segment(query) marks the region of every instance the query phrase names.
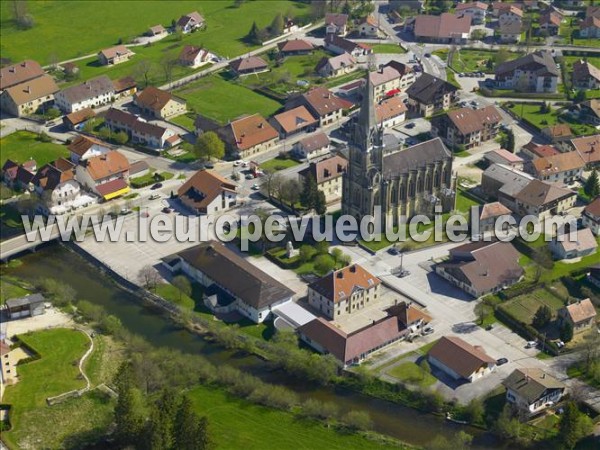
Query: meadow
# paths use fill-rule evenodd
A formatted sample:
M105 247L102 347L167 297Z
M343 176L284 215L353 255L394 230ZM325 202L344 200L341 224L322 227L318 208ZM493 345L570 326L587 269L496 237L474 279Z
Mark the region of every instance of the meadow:
M6 1L0 2L0 51L2 57L17 61L29 58L37 60L43 65L55 60L61 61L97 53L100 49L116 45L121 39L124 43L144 33L150 26L161 24L166 27L182 15L197 10L206 18L207 29L184 37L182 44L202 45L221 56L232 57L242 54L253 48L243 41L255 20L260 28L268 26L278 12L305 19L309 12L309 5L288 0L252 1L243 3L240 7L235 7L233 0L213 0L193 2L176 0L167 2L111 1L47 1L31 0L27 2L28 13L34 18L35 26L28 30L19 30L12 19L11 2Z
M22 163L32 158L37 162L38 168L47 163L61 157L68 157L69 153L68 149L64 146L50 142L42 142L37 134L26 131L18 131L0 139L1 165L8 159L18 163Z

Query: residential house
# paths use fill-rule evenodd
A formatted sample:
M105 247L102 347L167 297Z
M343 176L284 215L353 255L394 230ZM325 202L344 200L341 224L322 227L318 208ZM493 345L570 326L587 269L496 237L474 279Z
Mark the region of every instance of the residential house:
M394 69L398 72L399 76L398 84L397 89L403 90L407 88L415 82L416 78L415 72L411 66L402 63L394 60L390 60L384 67L390 67ZM393 86L391 90L395 89Z
M199 170L182 185L178 190L178 199L186 208L197 214L211 214L228 210L235 206L237 198L236 184L220 175L216 172L207 170Z
M552 183L558 183L564 185L568 185L580 179L582 174L585 163L580 154L575 150L570 152L562 153L553 156L534 159L531 164L532 174L538 179Z
M600 89L600 69L584 60L578 60L573 65L572 77L573 87L582 90L589 90Z
M254 115L246 116L231 122L219 130L221 137L225 142L229 153L245 158L247 157L273 148L279 137L279 133L259 113Z
M33 114L39 110L44 110L52 105L56 94L59 90L53 78L49 75L44 74L36 78L31 79L20 84L13 85L3 90L0 96L0 106L2 111L16 117Z
M205 297L205 303L214 311L218 313L226 313L235 311L256 323L261 323L270 317L273 308L291 301L293 296L294 292L278 281L220 243L212 240L178 253L168 267L175 272L180 270L202 286L212 295Z
M516 43L520 42L521 36L523 29L523 22L521 17L512 15L502 17L506 17L499 23L497 34L499 42L505 44Z
M482 174L481 188L484 195L489 199L499 201L513 211L516 211L516 202L514 196L530 183L529 182L534 179L531 175L511 167L498 164L492 164Z
M42 166L29 181L41 199L42 209L45 213L52 214L61 214L77 207L80 206L81 187L79 183L75 178L75 172L73 163L62 158Z
M465 244L450 250L448 260L435 266L436 273L464 291L476 298L489 294L494 293L518 283L524 274L524 270L519 264L520 253L508 242L485 242L479 241Z
M519 6L512 4L508 4L508 6L503 7L499 9L498 14L498 18L499 24L506 20L516 17L522 19L524 15L523 9Z
M329 154L330 148L330 138L324 133L321 132L308 136L293 144L292 153L297 158L309 160Z
M381 65L377 71L369 72L369 82L373 85L374 89L375 102L379 102L386 97L390 97L398 93L412 84L415 80L414 73L410 67L393 61L385 66Z
M540 15L539 22L539 29L545 31L547 35L552 36L558 35L559 29L562 21L562 17L557 11L550 10Z
M98 156L93 156L80 161L76 168L76 178L82 185L92 192L98 195L106 201L121 196L126 195L130 190L128 182L129 176L129 163L126 157L114 149Z
M297 97L290 99L286 104L286 109L291 109L303 104L314 117L318 118L321 127L334 123L342 118L344 110L350 108L353 104L338 97L325 87L320 86L313 88L307 92Z
M55 103L62 111L68 114L74 112L87 108L93 108L104 105L113 101L115 94L115 88L113 82L105 75L87 80L80 84L68 87L60 91L55 94Z
M583 226L589 228L596 236L600 235L600 197L596 197L593 201L588 204L583 210L581 217L582 223Z
M33 60L25 60L21 62L0 68L0 91L4 91L6 89L26 82L45 75L45 73L39 63Z
M314 50L314 47L312 43L306 40L302 39L292 39L282 42L278 43L279 52L282 56L303 55L311 54Z
M114 88L115 92L115 98L119 99L120 98L128 97L134 95L137 91L137 84L134 78L130 76L128 76L113 81Z
M331 34L326 36L324 41L326 49L337 55L341 55L347 53L353 57L359 59L374 52L371 47L365 44L357 43L336 35Z
M529 143L522 147L521 152L523 155L531 159L536 159L536 158L552 156L561 153L557 148L551 145L543 145L537 144L531 141Z
M360 95L364 88L365 79L358 79L360 80L353 81L337 88L337 95L342 96L348 98L356 95Z
M96 117L94 110L90 108L85 108L79 111L63 116L63 124L69 129L74 131L81 130L87 121Z
M502 383L506 390L506 402L513 405L528 416L539 414L548 408L557 404L562 398L566 390L565 384L538 368L520 368L514 370Z
M340 200L342 195L343 187L343 176L348 164L347 160L341 156L334 155L321 160L311 162L309 166L300 172L299 175L303 181L308 177L312 176L316 182L318 189L324 193L325 197L326 203L330 204Z
M283 112L274 116L273 117L271 122L275 128L279 131L280 138L285 138L302 131L308 132L312 131L318 127L318 120L309 112L305 106L300 106Z
M196 11L187 14L180 17L176 25L182 32L187 34L196 30L203 27L205 22L203 17Z
M6 301L6 306L8 314L8 318L11 320L27 317L32 317L40 315L45 312L45 305L46 300L42 294L36 293L37 294L32 294L19 298L11 298Z
M244 57L232 61L229 65L230 70L238 76L242 76L250 74L254 74L264 72L269 70L268 64L265 60L258 56L250 56Z
M580 118L583 122L588 123L596 127L600 126L600 99L592 99L587 101L580 104L581 109L580 112Z
M142 91L138 93L134 96L134 103L141 110L143 114L157 119L161 119L165 120L172 117L186 113L186 101L167 92L152 86L148 86Z
M408 100L408 107L410 111L418 113L424 117L429 117L436 113L450 108L456 101L456 97L457 87L443 80L433 76L427 73L423 73L407 90Z
M481 24L485 23L488 8L488 4L480 1L473 1L475 2L462 3L458 3L455 8L455 13L464 15L465 16L470 16L472 24Z
M129 174L129 178L132 179L146 175L150 172L150 167L147 162L142 160L138 160L130 164Z
M570 140L574 137L571 129L568 125L563 123L559 123L542 129L541 131L542 135L546 137L548 142L552 144L564 152L567 152L571 150L570 145Z
M524 160L520 157L513 153L505 149L499 149L497 150L493 150L485 153L484 158L489 164L501 164L519 170L523 170L524 164Z
M523 8L521 4L517 3L510 3L502 1L497 1L492 3L492 8L493 16L499 18L503 14L507 13L518 14L515 10L517 9L521 10L521 16L523 13Z
M348 31L348 14L341 14L327 13L325 16L325 26L327 35L332 34L340 36L345 36Z
M353 57L347 53L328 58L326 57L321 59L315 68L316 72L323 77L337 77L355 71L358 67Z
M595 237L591 229L587 228L583 228L579 230L574 230L570 233L565 233L559 234L553 238L549 245L550 249L557 260L579 258L594 254L596 253L598 245Z
M75 164L90 158L107 154L108 152L112 151L111 147L107 145L103 142L91 136L77 135L68 146L70 153L70 160Z
M377 21L372 15L368 15L368 16L360 21L358 25L358 31L360 36L373 39L378 38L379 34L379 26Z
M28 160L21 164L19 164L9 159L7 159L2 167L2 179L7 186L24 190L29 188L29 184L33 178L37 169L37 165L36 161L32 159Z
M593 304L589 298L568 305L560 310L558 311L559 322L561 325L565 323L570 323L575 333L586 331L594 327L597 314Z
M589 169L600 166L600 135L593 135L591 136L581 137L571 140L571 145L580 156L586 167L591 168Z
M470 35L471 23L472 19L470 15L443 13L439 16L427 15L419 15L415 17L413 33L416 39L420 42L429 42L445 44L451 43L458 44L466 43Z
M169 128L167 128L140 120L134 115L114 108L110 108L105 115L105 124L114 132L123 131L127 133L132 142L152 149L161 150L169 148L180 143L181 139L179 135Z
M178 57L178 61L180 65L192 68L197 68L207 63L216 59L216 56L207 50L203 48L189 45L185 45Z
M496 231L506 231L507 225L505 219L512 215L512 211L500 202L493 202L478 206L477 215L470 218L475 219L471 224L471 230L473 235L483 235Z
M478 346L473 346L457 336L442 336L427 353L427 358L432 368L440 370L445 374L455 380L464 380L472 382L485 376L494 371L496 366L496 361L488 355L482 347Z
M497 86L502 89L513 89L521 91L543 93L541 92L555 93L557 89L560 73L552 56L549 51L537 51L516 59L505 62L497 66L495 70L495 78Z
M151 37L155 37L162 36L167 34L167 31L161 24L150 27L146 33L146 36Z
M386 128L394 127L404 122L406 118L407 106L400 97L391 97L381 101L375 108L375 112L377 120L381 127Z
M587 39L600 38L600 17L593 16L589 16L580 22L579 31L579 37Z
M555 184L534 179L530 181L527 185L513 196L515 202L513 212L522 216L528 215L535 216L541 221L554 215L562 214L575 205L577 194L569 189L559 187Z
M444 142L451 147L469 149L479 146L483 143L496 138L498 134L502 121L502 117L495 106L490 105L481 109L474 110L468 107L450 111L443 115L432 118L432 125L435 129L434 133L441 137Z
M131 50L124 45L118 45L116 46L101 50L98 54L98 60L101 65L115 65L124 62L128 61L134 54Z
M380 300L380 291L381 281L358 264L353 264L342 269L331 272L308 286L308 304L330 319L334 319L352 314Z
M395 342L402 340L415 333L417 327L421 328L431 320L428 314L411 304L406 307L398 305L387 310L387 316L348 334L332 323L319 316L297 328L297 332L301 340L319 352L325 354L331 354L342 363L344 367L359 363L375 352Z

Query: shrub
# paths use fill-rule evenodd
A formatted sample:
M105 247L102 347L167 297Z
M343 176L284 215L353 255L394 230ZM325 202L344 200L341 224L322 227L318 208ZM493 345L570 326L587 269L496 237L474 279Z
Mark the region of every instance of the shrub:
M359 430L363 431L368 430L372 427L372 421L368 413L364 411L350 411L342 417L341 422L351 430Z

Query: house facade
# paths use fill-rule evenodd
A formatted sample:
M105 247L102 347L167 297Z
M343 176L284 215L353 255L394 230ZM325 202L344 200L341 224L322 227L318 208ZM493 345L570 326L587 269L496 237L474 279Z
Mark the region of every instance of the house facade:
M559 187L554 184L534 179L529 182L526 186L514 194L514 207L513 212L521 216L529 215L536 216L540 221L565 212L575 206L577 194L569 189Z
M182 32L186 34L194 31L203 27L205 22L203 17L198 11L194 11L180 17L176 25Z
M400 97L391 97L380 102L376 107L376 115L378 123L385 129L397 126L404 122L406 118L407 107Z
M572 233L565 233L555 236L549 244L550 249L556 260L561 260L585 257L596 253L598 245L594 235L590 228L583 228Z
M488 106L484 108L476 110L467 107L451 111L441 116L435 117L432 121L432 125L435 129L434 134L442 138L446 144L453 148L463 147L465 149L470 149L478 146L485 142L496 138L500 129L500 125L502 122L502 117L497 109L493 106Z
M531 167L533 175L540 180L552 183L556 183L562 185L569 185L581 178L585 163L580 154L576 151L565 152L553 156L538 158L532 161Z
M216 56L207 50L200 47L190 46L192 45L185 45L178 57L178 61L180 65L192 68L196 68L201 66L216 59Z
M36 193L40 198L40 206L44 213L51 214L61 214L71 210L80 206L81 187L79 183L75 178L75 173L74 166L70 161L63 159L59 159L43 166L37 171L31 180L33 186Z
M455 12L461 14L470 16L473 24L480 24L484 23L487 15L488 4L480 1L475 1L473 2L463 3L459 3L456 5Z
M325 29L327 35L332 34L340 36L345 36L348 31L348 14L339 14L327 13L325 16Z
M328 58L324 57L315 67L315 71L320 75L327 78L340 76L355 71L358 67L353 57L347 53L343 53L343 54Z
M124 45L119 45L113 47L101 50L98 54L98 60L101 65L115 65L124 62L128 61L134 54L131 50Z
M312 131L318 127L318 120L307 110L305 106L299 106L299 107L288 110L274 116L271 121L273 125L279 132L281 138L289 137L290 136L303 131L308 132Z
M424 72L407 90L408 100L408 107L410 111L417 113L424 117L429 117L438 112L449 109L456 101L456 93L459 89L445 81Z
M595 326L597 314L593 304L589 298L575 303L572 303L559 310L558 315L560 324L570 323L573 328L574 333L578 333L587 331Z
M291 109L301 105L305 106L313 116L319 120L319 126L323 127L334 123L342 118L344 109L348 109L353 105L349 102L341 99L325 87L318 86L312 89L298 97L290 99L286 104L286 109Z
M75 164L77 164L81 161L94 157L104 155L112 150L110 146L99 140L90 136L78 135L71 142L68 146L70 153L70 160Z
M115 90L113 82L107 76L103 75L95 78L90 79L80 84L63 89L55 94L55 101L57 106L65 113L72 113L87 108L95 108L109 103L114 100Z
M600 69L586 61L580 60L573 63L572 76L573 87L577 89L588 90L600 89Z
M380 299L380 289L381 281L358 264L354 264L331 273L309 285L308 290L308 303L314 308L331 319L352 314L375 302Z
M566 386L555 378L538 368L520 368L513 371L502 383L506 389L506 401L528 416L536 415L559 402L566 392Z
M581 216L582 226L589 228L596 236L600 235L600 197L596 198L584 208Z
M196 214L213 214L231 209L236 203L237 197L236 184L222 177L216 172L205 170L199 170L178 189L178 199L189 210Z
M361 60L365 59L362 57L372 54L372 49L368 45L354 42L339 36L332 34L330 34L325 37L324 43L327 50L337 55L341 55L346 53L357 59Z
M324 193L326 202L328 205L341 199L343 191L343 175L347 166L347 160L339 155L335 155L318 161L311 162L308 168L301 171L299 175L303 181L311 175L316 182L318 189Z
M105 115L105 122L112 132L125 131L133 142L155 150L163 150L171 147L181 142L181 138L171 129L139 120L137 116L111 107Z
M292 154L299 159L311 160L328 154L330 150L330 138L324 133L317 133L310 136L306 137L293 144L292 150Z
M238 155L243 158L268 150L274 147L279 138L279 134L271 124L258 113L253 115L244 117L231 122L217 131L225 143L228 151L231 154Z
M102 198L106 201L127 194L130 190L128 182L129 176L129 162L122 154L115 150L112 150L99 156L94 156L81 161L76 167L76 176L78 181L86 188Z
M134 96L134 103L141 110L143 114L158 119L166 119L180 115L185 113L187 109L185 100L174 96L170 93L157 88L153 86L148 86L142 91L138 93Z
M525 92L550 93L556 93L560 74L555 61L549 51L538 51L516 59L505 62L499 65L495 70L495 78L497 86L501 89L513 89Z
M465 380L469 382L473 382L489 374L495 370L496 366L495 360L488 355L482 347L472 345L460 338L455 336L444 336L437 341L427 354L427 359L432 367L441 371L454 380Z
M11 86L2 91L0 95L0 106L3 112L7 113L13 116L20 117L44 110L53 104L55 96L59 89L51 76L45 74L38 77L16 85Z

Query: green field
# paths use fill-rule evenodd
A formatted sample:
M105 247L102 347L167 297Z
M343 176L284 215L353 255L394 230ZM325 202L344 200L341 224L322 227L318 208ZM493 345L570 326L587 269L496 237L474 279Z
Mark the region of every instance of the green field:
M561 116L557 110L553 110L549 113L540 113L541 103L530 104L520 103L513 103L509 108L513 113L527 121L532 125L540 129L560 123L567 123L576 136L589 135L594 134L598 131L593 127L575 120L564 114Z
M558 309L564 306L561 299L551 294L546 289L540 289L531 293L520 296L505 303L502 307L514 317L525 323L530 324L536 312L540 306L547 305L552 309L554 315L556 315Z
M290 168L300 164L299 162L292 159L284 159L276 157L260 164L260 168L263 170L266 170L274 172Z
M198 413L208 416L211 432L217 448L255 450L292 448L299 449L310 449L325 448L333 450L359 449L363 450L389 448L381 443L375 442L355 434L339 433L315 421L297 419L293 414L255 405L230 397L221 390L203 386L192 388L189 394Z
M175 94L187 100L188 109L199 111L205 116L220 122L224 124L244 114L260 113L265 117L270 116L283 106L279 103L273 100L242 86L229 82L220 74L215 74L198 80L187 85L182 89L175 91Z
M243 40L255 20L260 28L270 24L277 12L303 18L309 14L309 8L307 4L287 0L259 1L244 2L239 8L233 7L233 0L192 2L188 1L145 2L142 8L138 1L39 1L31 0L27 2L28 13L34 18L35 26L28 30L19 30L12 19L11 10L12 2L0 1L0 50L3 57L18 61L29 57L47 65L52 60L64 60L97 53L101 49L117 44L119 38L126 42L134 37L142 34L151 26L158 24L168 26L182 15L197 10L206 18L207 29L184 37L182 44L202 45L221 56L231 57L247 52L250 48Z
M4 304L6 300L13 298L17 298L25 296L32 292L24 288L17 282L18 280L3 275L0 279L0 305Z
M156 288L156 294L171 302L176 304L184 308L190 309L194 309L195 305L195 301L187 295L180 292L180 290L173 285L169 283L160 283Z
M70 429L54 428L57 423L70 423L74 418L61 416L60 407L49 407L46 403L46 398L86 386L85 382L79 378L77 363L90 345L87 337L79 331L68 329L53 329L22 335L20 339L41 354L41 359L18 366L19 382L14 385L7 386L2 403L11 404L10 420L13 427L10 432L3 433L3 439L13 444L44 437L44 446L53 447L46 439L47 433L54 434L59 443L69 433ZM91 413L96 408L90 408Z
M47 163L61 157L69 157L69 150L64 146L53 143L45 143L40 141L37 134L26 131L18 131L0 139L0 150L2 165L8 158L18 163L22 163L32 158L36 160L38 168Z
M424 372L422 368L413 362L406 362L393 367L394 368L388 369L387 374L403 382L418 385L422 387L427 387L433 385L437 380L431 374Z
M407 52L399 45L393 44L377 44L373 45L370 45L374 53L379 54L402 54Z

